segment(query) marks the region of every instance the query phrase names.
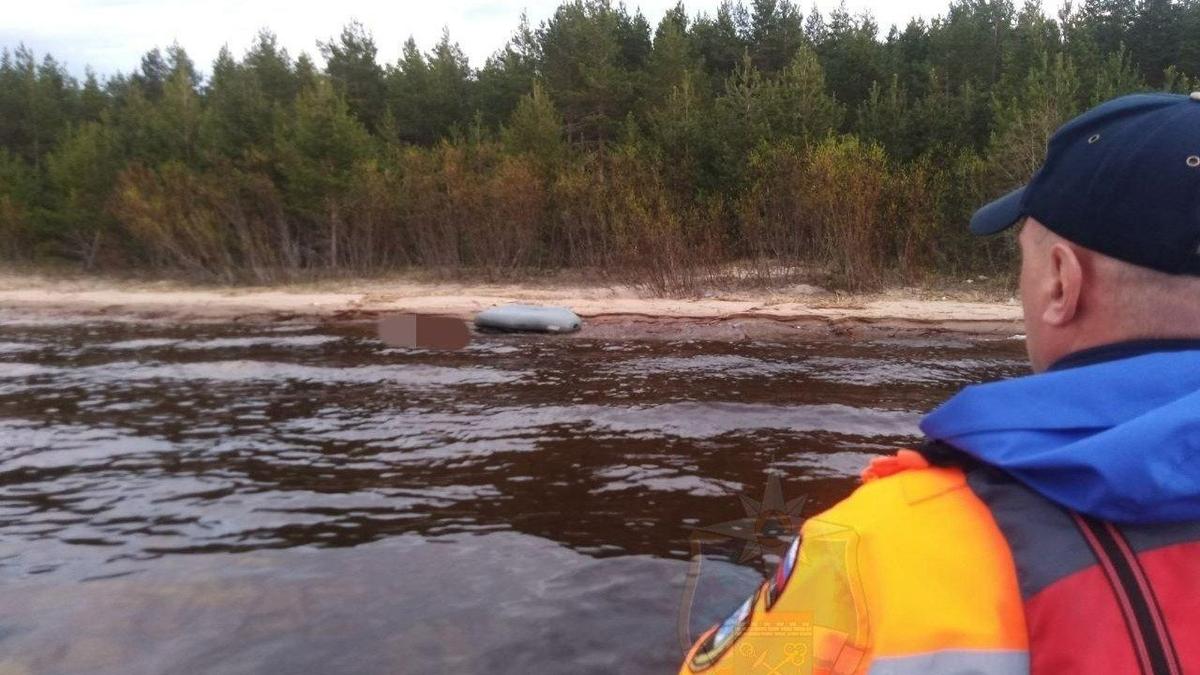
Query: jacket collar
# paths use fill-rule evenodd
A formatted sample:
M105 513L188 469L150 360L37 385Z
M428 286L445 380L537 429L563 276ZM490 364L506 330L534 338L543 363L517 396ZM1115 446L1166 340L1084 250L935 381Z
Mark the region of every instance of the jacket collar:
M1200 350L1200 338L1188 339L1148 339L1124 341L1090 348L1071 353L1061 358L1048 368L1048 371L1057 371L1138 356L1150 353L1170 351Z

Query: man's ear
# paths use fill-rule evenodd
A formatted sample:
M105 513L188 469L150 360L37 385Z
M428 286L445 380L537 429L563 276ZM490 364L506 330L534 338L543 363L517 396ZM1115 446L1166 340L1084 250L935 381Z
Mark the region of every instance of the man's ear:
M1077 317L1080 307L1084 272L1082 263L1076 251L1068 244L1060 242L1054 244L1050 252L1050 274L1051 294L1043 313L1043 319L1047 324L1059 327L1067 325Z

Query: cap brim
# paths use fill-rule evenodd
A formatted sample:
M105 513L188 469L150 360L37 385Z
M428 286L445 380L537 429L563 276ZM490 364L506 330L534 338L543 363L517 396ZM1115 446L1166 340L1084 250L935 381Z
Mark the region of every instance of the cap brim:
M992 202L977 210L971 219L969 226L970 232L976 235L991 235L1002 231L1016 224L1024 214L1021 207L1026 187L1023 186Z

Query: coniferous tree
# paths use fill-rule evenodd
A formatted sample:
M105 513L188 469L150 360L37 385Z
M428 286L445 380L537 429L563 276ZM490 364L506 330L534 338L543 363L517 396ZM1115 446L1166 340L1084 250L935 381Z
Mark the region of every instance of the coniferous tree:
M277 36L265 29L258 33L242 60L241 67L249 76L257 80L257 88L270 103L276 105L286 105L292 102L304 84L313 84L301 82L294 65L286 49L278 45Z
M144 54L141 60L140 71L133 74L130 78L130 83L139 89L143 97L152 101L156 101L161 97L165 83L171 73L171 68L160 49L156 47Z
M900 81L900 74L894 74L884 87L878 82L874 82L865 101L857 107L854 130L856 134L866 140L875 142L885 148L891 156L902 159L911 159L920 151L912 137L908 95Z
M274 111L279 102L272 102L264 90L263 79L256 70L263 61L247 59L248 65L238 64L224 46L216 58L206 92L206 105L202 115L200 130L205 151L211 161L230 160L262 161L265 149L271 145L274 128ZM250 54L261 53L260 49L253 47Z
M647 83L643 105L648 108L662 103L687 78L693 77L701 69L701 62L688 35L688 22L680 4L666 14L656 30L652 50L646 67Z
M430 70L425 58L418 48L414 39L410 37L404 44L402 54L398 64L390 69L387 75L388 97L388 107L399 139L409 142L427 144L434 142L437 138L425 115L424 104L432 87Z
M751 9L749 38L751 53L757 67L764 73L777 73L789 65L804 42L803 18L795 4L789 0L753 0Z
M445 137L454 132L464 132L469 125L474 111L470 106L474 99L472 87L473 83L467 58L458 44L452 42L447 30L428 56L428 88L423 106L430 135L434 137Z
M719 85L738 67L748 46L747 32L748 19L744 7L729 0L724 0L714 16L700 15L691 30L691 38L708 74L712 79L713 83Z
M847 105L856 106L865 99L872 83L882 78L883 49L876 39L877 25L868 13L855 17L848 12L843 4L830 15L824 39L815 45L824 66L830 89L837 99Z
M1040 62L1028 75L1020 90L1009 101L997 101L996 110L997 125L993 137L989 154L996 169L997 180L1011 187L1027 181L1041 164L1049 138L1066 121L1081 111L1079 74L1069 56L1061 53L1053 55L1046 53L1041 56Z
M522 97L528 93L537 74L539 60L537 40L526 15L522 14L520 25L505 47L487 59L485 65L477 74L477 104L486 124L496 126L508 119Z
M562 117L539 82L535 81L529 94L520 100L510 120L503 130L502 137L505 147L511 151L532 156L548 176L567 157Z
M310 233L309 241L322 243L313 252L314 262L333 269L339 266L339 247L343 226L340 210L343 195L348 192L357 168L370 156L372 145L368 132L350 111L346 102L339 97L330 83L320 79L316 87L301 92L292 109L278 121L275 152L287 200Z
M93 268L104 246L117 244L112 240L119 236L110 207L113 191L119 173L123 167L123 153L113 129L107 124L87 121L66 137L63 142L48 158L48 188L53 206L49 211L49 217L44 223L44 246L50 247L48 253L79 258L86 268Z
M1148 89L1147 84L1141 77L1131 60L1128 51L1121 47L1117 52L1110 54L1102 61L1090 87L1091 93L1088 99L1088 105L1093 106L1118 96ZM1159 74L1160 82L1165 83L1167 73Z
M99 81L91 68L87 68L85 74L85 80L79 95L79 102L77 116L78 121L98 121L108 106L108 99L100 85Z
M20 260L34 258L39 252L35 248L44 248L44 241L38 241L31 230L30 211L35 201L36 181L28 165L20 158L0 147L0 258Z
M772 108L770 124L773 138L803 145L819 141L840 128L844 114L843 107L827 92L824 71L815 52L810 47L802 46L796 52L791 62L771 84Z
M386 87L383 68L376 62L377 48L370 33L361 23L354 21L343 28L339 36L319 45L326 62L326 71L338 94L345 98L351 112L369 129L374 129L384 113Z
M447 33L426 53L410 38L398 62L381 68L370 32L354 23L323 45L324 69L303 53L293 59L269 30L260 32L240 59L223 48L208 68L198 68L179 45L148 51L131 72L72 77L62 63L19 45L0 49L0 257L63 257L89 266L154 265L222 278L276 279L271 269L326 269L391 260L473 262L487 257L480 232L504 232L516 237L502 259L551 265L636 259L648 247L677 253L703 239L721 262L740 255L785 256L792 270L828 242L862 241L876 267L838 272L855 283L884 278L878 266L908 269L934 259L940 268L1004 267L1004 245L967 245L959 230L975 205L1028 178L1042 160L1046 139L1065 120L1085 107L1128 92L1152 89L1188 93L1200 72L1200 4L1191 0L1084 0L1049 17L1035 0L951 0L942 16L892 27L882 38L873 19L840 7L824 16L814 6L804 17L792 0L725 0L711 13L691 17L682 2L667 11L653 32L644 15L612 0L568 0L537 27L524 18L508 44L476 71ZM811 195L838 181L867 181L874 197Z
M561 5L552 17L543 24L537 33L542 55L541 72L547 91L563 113L569 137L577 141L596 143L615 139L623 121L632 108L635 91L634 74L629 68L641 58L643 49L648 53L648 34L643 45L639 30L624 12L624 8L614 8L608 0L574 0Z

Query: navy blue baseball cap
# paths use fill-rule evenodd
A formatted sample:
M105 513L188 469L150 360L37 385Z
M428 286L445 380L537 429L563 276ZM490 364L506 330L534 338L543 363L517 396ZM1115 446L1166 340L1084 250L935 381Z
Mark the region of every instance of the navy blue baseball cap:
M979 209L970 220L970 231L979 235L997 234L1029 215L1066 240L1116 259L1171 274L1200 275L1200 91L1187 96L1172 94L1140 94L1121 97L1097 106L1065 124L1051 137L1043 166L1026 185Z

